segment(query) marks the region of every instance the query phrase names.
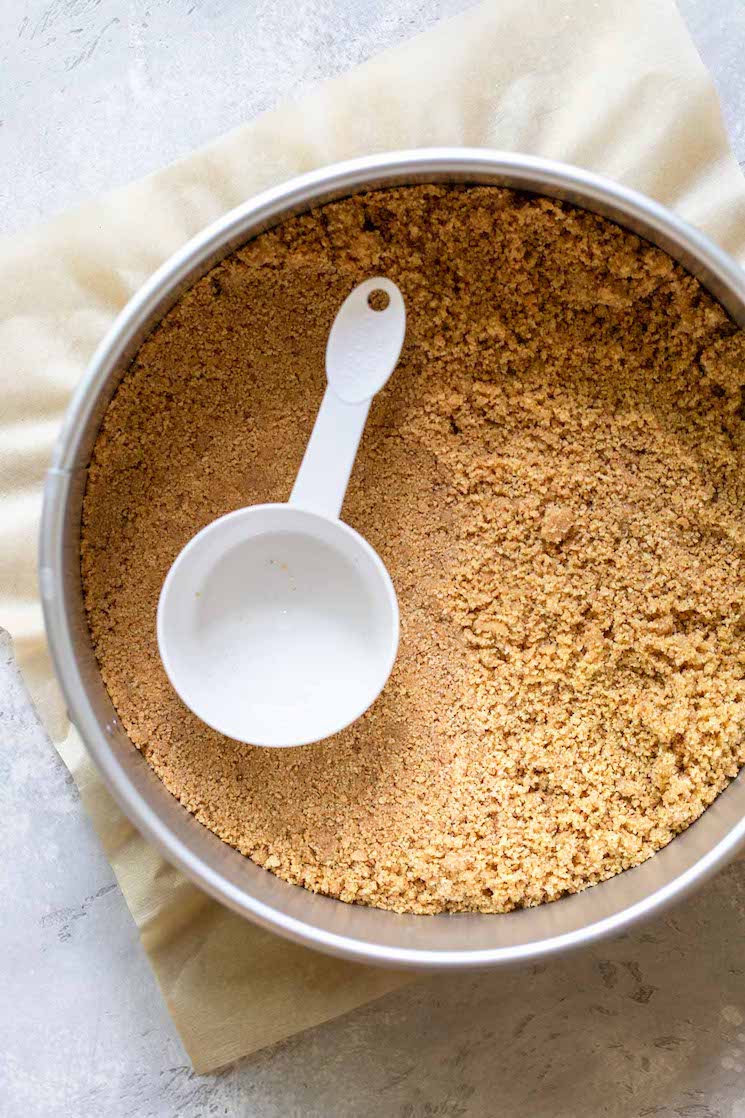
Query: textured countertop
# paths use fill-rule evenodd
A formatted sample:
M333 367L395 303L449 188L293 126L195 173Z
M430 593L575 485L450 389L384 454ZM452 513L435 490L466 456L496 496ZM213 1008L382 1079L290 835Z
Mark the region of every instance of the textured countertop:
M705 889L660 921L596 949L520 972L425 979L364 1009L281 1044L211 1077L192 1074L120 893L68 775L36 718L15 667L10 642L0 641L0 809L3 818L0 869L0 1117L5 1118L153 1118L237 1115L266 1118L389 1115L397 1118L654 1116L658 1118L745 1118L745 860L738 861ZM6 0L0 12L0 231L22 229L62 208L149 172L269 107L280 97L337 72L469 5L468 0L201 0ZM738 159L745 161L745 5L744 0L680 0L681 10L720 90Z

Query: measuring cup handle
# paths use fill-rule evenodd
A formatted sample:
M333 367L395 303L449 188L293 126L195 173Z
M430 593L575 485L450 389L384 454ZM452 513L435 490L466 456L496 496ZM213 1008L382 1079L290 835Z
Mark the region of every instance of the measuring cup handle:
M339 518L348 483L372 400L350 403L341 400L329 385L326 390L288 503L333 519Z

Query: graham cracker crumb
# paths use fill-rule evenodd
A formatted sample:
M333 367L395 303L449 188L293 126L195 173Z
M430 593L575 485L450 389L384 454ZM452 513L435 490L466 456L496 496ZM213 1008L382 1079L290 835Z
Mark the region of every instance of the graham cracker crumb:
M565 506L552 504L547 509L543 517L540 532L544 543L557 546L565 541L571 532L574 525L574 514L571 509Z
M81 562L88 618L100 669L124 728L172 793L223 840L286 880L348 901L408 912L507 911L577 891L645 860L693 821L736 774L745 757L745 469L745 342L719 305L667 255L604 219L558 202L494 188L421 185L358 195L291 219L232 254L186 294L145 342L108 408L91 460L84 508ZM401 645L395 669L382 697L362 719L330 741L289 751L256 748L222 738L185 709L167 683L154 633L158 595L169 567L184 544L213 518L249 503L287 500L322 396L326 338L337 309L355 284L377 273L397 282L407 303L408 333L400 365L373 407L344 508L344 517L375 546L392 575L401 608Z

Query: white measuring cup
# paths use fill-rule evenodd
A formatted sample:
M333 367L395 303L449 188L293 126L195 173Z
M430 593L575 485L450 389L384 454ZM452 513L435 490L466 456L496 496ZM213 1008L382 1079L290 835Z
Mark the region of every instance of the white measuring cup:
M164 582L157 611L157 636L161 658L170 682L184 703L205 723L233 739L261 746L297 746L320 740L343 729L366 711L386 684L398 649L399 615L395 590L383 562L364 538L338 518L373 396L386 384L398 361L405 333L405 308L399 288L386 278L373 278L358 285L345 300L332 325L326 352L327 388L288 504L255 505L224 515L200 531L179 553ZM389 301L382 310L373 309L369 301L372 292L384 292Z

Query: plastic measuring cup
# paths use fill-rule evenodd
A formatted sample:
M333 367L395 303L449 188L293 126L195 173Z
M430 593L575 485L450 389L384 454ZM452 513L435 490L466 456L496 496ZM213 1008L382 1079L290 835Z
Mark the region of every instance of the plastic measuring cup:
M386 384L398 361L405 333L405 307L398 287L386 278L373 278L357 286L345 300L331 328L326 351L327 388L288 504L253 505L222 516L200 531L179 553L163 584L157 614L157 636L161 658L170 681L184 703L204 722L231 738L261 746L295 746L318 741L343 729L367 710L385 685L394 663L398 647L399 615L395 590L383 562L364 538L338 518L373 396ZM384 292L389 301L382 310L373 309L368 300L373 292Z

